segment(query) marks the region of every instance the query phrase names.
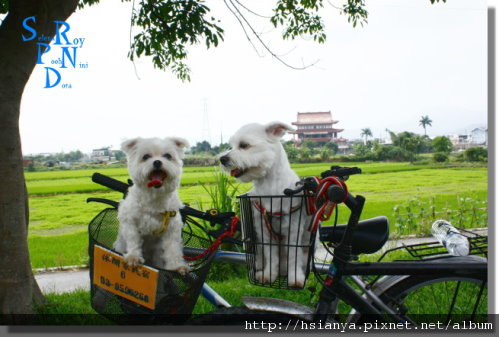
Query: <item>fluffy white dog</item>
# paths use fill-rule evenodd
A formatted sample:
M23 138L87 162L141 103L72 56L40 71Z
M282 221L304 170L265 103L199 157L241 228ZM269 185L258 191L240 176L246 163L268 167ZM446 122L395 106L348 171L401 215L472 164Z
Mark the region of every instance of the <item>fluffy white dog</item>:
M123 254L127 263L134 265L141 263L147 263L168 270L176 271L184 275L189 272L190 268L183 258L183 252L182 231L183 225L179 211L183 206L178 195L183 163L184 151L188 144L186 140L172 137L163 139L155 138L146 139L138 138L128 140L122 143L122 149L127 155L129 173L133 181L133 186L129 187L128 195L120 202L118 210L118 218L120 223L118 237L114 245L115 250Z
M299 198L293 198L292 205L288 197L282 203L280 199L263 198L254 203L253 212L254 225L258 242L263 243L263 248L258 244L256 255L256 279L263 283L273 283L279 275L287 275L288 285L292 287L303 287L305 282L306 258L303 254L309 250L300 248L288 248L288 244L308 245L310 238L310 233L307 229L310 221L306 211L305 203ZM223 169L242 182L253 182L253 188L247 195L254 196L283 195L283 191L287 188L296 188L296 184L300 179L290 166L289 161L280 140L287 131L294 130L289 126L280 122L273 122L266 125L256 124L248 124L239 129L229 140L231 149L221 154L220 159ZM283 213L279 216L265 215L270 211Z

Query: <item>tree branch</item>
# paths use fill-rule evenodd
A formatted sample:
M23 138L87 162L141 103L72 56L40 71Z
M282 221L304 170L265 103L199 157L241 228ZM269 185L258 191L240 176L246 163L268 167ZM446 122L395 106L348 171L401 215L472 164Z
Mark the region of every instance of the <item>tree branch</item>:
M276 59L281 63L287 67L296 70L303 70L308 68L316 64L318 61L315 62L307 66L299 67L293 66L288 63L270 49L270 47L261 39L260 34L257 33L251 24L241 12L237 7L232 0L228 0L232 5L237 13L251 31L256 38L263 47L270 55ZM226 0L224 0L225 3Z

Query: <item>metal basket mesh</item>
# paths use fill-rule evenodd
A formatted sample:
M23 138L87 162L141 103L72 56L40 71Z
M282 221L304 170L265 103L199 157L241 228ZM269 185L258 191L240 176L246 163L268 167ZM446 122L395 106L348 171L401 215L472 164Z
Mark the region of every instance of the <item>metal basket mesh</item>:
M89 245L91 292L91 303L94 310L116 321L128 324L150 324L179 323L188 319L194 307L208 273L213 255L208 254L202 258L191 263L191 272L184 277L178 273L153 267L158 270L158 283L154 310L144 307L125 298L110 292L92 282L94 273L93 258L95 244L111 250L117 237L119 224L117 217L117 209L109 208L100 212L89 224ZM192 219L186 217L182 236L185 246L205 249L210 246L211 240L198 223Z
M315 236L310 231L311 215L307 214L306 201L304 196L251 196L246 194L238 196L240 203L240 209L244 248L246 255L249 282L256 285L281 289L303 289L310 270L310 264L314 251Z

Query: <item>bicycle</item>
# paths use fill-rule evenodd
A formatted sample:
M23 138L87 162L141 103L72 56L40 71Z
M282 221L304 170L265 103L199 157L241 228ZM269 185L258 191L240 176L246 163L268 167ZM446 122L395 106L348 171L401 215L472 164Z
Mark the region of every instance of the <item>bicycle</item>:
M323 199L317 201L315 213L331 204L344 203L351 213L346 225L337 225L337 212L334 226L320 226L318 236L319 240L333 257L331 261L309 261L311 269L322 286L317 303L314 308L280 299L258 298L242 298L244 305L234 307L204 282L211 263L219 261L250 266L247 273L252 284L288 289L282 279L269 284L261 284L254 279L255 255L259 253L252 240L251 226L243 226L243 240L235 240L226 234L235 232L236 226L241 225L233 213L219 213L215 210L204 212L186 206L181 212L186 223L217 239L218 243L227 242L243 245L246 253L201 248L186 244L184 251L185 256L201 256L204 260L199 264L201 272L189 277L199 281L191 297L179 299L179 295L165 307L180 306L186 301L185 310L176 310L187 324L211 324L216 325L243 324L252 318L267 321L289 323L291 318L311 322L329 322L339 320L338 305L341 300L352 308L345 318L345 322L358 323L370 321L383 322L407 322L414 324L428 319L446 324L458 320L483 321L487 312L487 238L468 232L472 255L457 257L446 254L442 246L435 242L400 247L388 251L376 262L354 262L361 254L371 254L379 251L388 240L388 222L385 216L360 221L365 198L359 195L355 196L349 193L345 182L351 175L361 173L361 169L335 166L321 174L322 179L306 178L301 181L297 189L284 191L286 198L317 198L317 191L321 190ZM128 303L120 297L118 302L122 312L130 314L147 314L158 322L169 321L168 313L142 308L135 304L123 309ZM216 310L194 318L190 317L195 301L200 294L215 306ZM93 181L125 194L129 185L99 174L94 174ZM413 260L382 262L387 254L406 250ZM422 304L429 304L428 298L439 292L446 292L445 298L430 310ZM198 224L201 220L222 226L220 230L209 230ZM92 198L88 201L98 201L110 205L115 209L119 205L114 201ZM172 286L179 277L170 272L165 284ZM198 235L195 230L190 229L189 242L194 238L199 241L206 240ZM336 183L326 186L323 182L332 178ZM243 210L248 197L240 196ZM307 249L313 250L315 243L312 239ZM98 286L93 284L92 295ZM228 322L227 315L235 316ZM136 320L142 322L143 317Z

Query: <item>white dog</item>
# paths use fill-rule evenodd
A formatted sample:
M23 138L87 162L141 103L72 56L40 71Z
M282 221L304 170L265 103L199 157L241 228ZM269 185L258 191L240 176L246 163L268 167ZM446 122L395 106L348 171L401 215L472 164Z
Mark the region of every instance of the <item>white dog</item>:
M308 245L311 233L307 230L310 217L306 211L306 207L300 198L293 198L293 206L287 197L282 205L280 199L261 198L253 207L253 215L255 230L258 242L263 242L263 249L258 247L256 255L256 279L263 283L273 283L279 275L287 274L288 284L292 287L303 287L305 283L306 258L303 254L309 250L300 248L287 248L288 244ZM230 139L231 150L225 152L220 155L220 159L223 169L242 182L253 182L253 188L247 195L254 196L283 195L283 191L287 188L296 188L296 184L300 179L290 166L289 161L280 140L285 133L294 129L289 126L280 122L273 122L266 125L256 124L248 124L239 129ZM269 220L264 212L281 212L282 207L282 214ZM283 258L288 260L288 265L284 262ZM265 226L260 222L266 222Z
M126 198L121 201L118 208L118 217L120 224L117 240L114 245L115 250L123 254L127 263L133 265L141 263L147 263L164 269L176 271L184 275L190 271L189 267L183 258L183 252L182 231L183 225L179 211L183 206L178 195L178 191L182 170L184 151L188 144L186 140L179 138L153 138L147 139L137 138L122 142L122 149L127 155L129 173L134 185L130 187Z

